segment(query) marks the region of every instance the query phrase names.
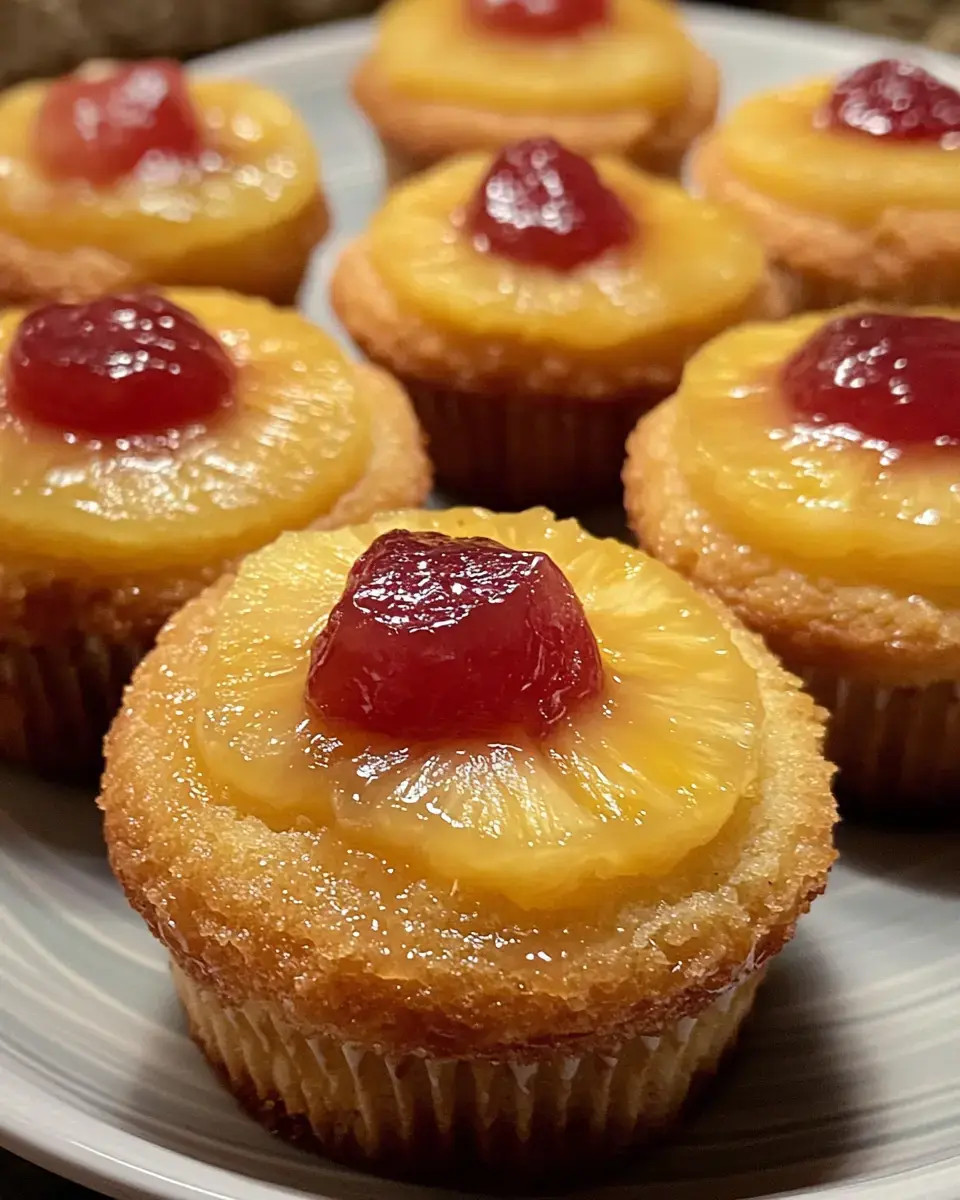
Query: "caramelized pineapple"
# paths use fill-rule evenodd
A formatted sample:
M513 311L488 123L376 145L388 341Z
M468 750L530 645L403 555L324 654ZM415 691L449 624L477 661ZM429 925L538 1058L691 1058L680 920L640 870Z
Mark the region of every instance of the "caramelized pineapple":
M717 834L749 787L756 771L756 730L761 717L756 679L716 611L665 568L617 542L594 540L572 522L557 522L543 509L500 518L475 509L442 513L406 512L340 532L291 534L247 559L220 604L217 632L204 661L197 706L196 745L209 773L227 788L236 807L278 829L337 825L356 846L405 860L451 884L500 893L527 907L559 904L588 882L636 874L660 876ZM563 571L581 602L599 646L604 676L602 696L558 721L547 736L471 737L418 742L330 724L309 709L305 698L311 647L344 589L350 567L374 538L394 527L493 539L510 548L545 551Z
M534 39L529 47L520 39L491 35L471 22L460 0L397 0L384 11L375 59L393 86L406 96L490 108L500 113L591 114L632 107L647 107L656 112L668 111L683 101L691 74L691 50L673 5L662 0L614 0L612 19L596 25L579 38Z
M473 154L395 189L371 224L370 253L377 270L399 301L441 328L462 331L479 338L508 338L541 345L556 344L589 352L628 349L632 357L679 366L690 350L735 320L755 298L763 278L764 262L760 246L735 215L686 195L674 185L650 178L612 159L597 159L600 177L636 218L637 235L613 260L601 257L566 275L480 252L463 231L464 213L489 167L488 157Z
M138 277L161 283L230 286L242 291L253 262L257 272L267 273L266 255L289 257L291 241L303 243L303 257L321 232L319 217L296 226L317 202L317 159L307 129L282 98L243 81L193 81L189 89L200 126L203 149L194 160L166 162L129 173L103 188L84 180L47 177L38 158L34 141L48 84L36 81L13 88L0 99L0 228L34 246L51 251L69 251L78 246L96 247L138 268Z
M716 136L725 162L734 175L758 191L798 209L837 218L854 227L872 226L885 211L900 209L917 212L955 211L960 190L960 153L945 153L939 143L898 141L824 128L818 117L831 96L834 80L816 80L782 91L755 95L733 112Z
M901 439L912 423L918 438L913 445L884 440L882 424L866 430L857 429L859 383L848 378L862 364L875 373L882 355L849 348L836 370L836 386L847 383L846 420L811 421L788 406L783 385L784 366L826 323L822 313L775 325L744 326L717 339L690 362L677 398L679 450L692 493L731 535L807 573L853 584L877 584L905 594L919 592L934 600L957 601L956 547L960 530L960 490L957 486L960 418L949 384L960 362L960 312L937 310L949 322L928 356L898 351L895 340L889 344L891 413L885 422ZM872 412L871 421L882 421L883 413ZM913 319L937 312L914 312Z
M227 559L266 542L280 529L302 526L327 510L362 476L370 453L369 419L350 367L332 340L298 315L227 293L175 290L167 295L218 339L236 369L231 402L208 418L162 434L144 433L93 441L71 429L38 422L12 404L16 388L0 401L0 536L10 557L52 556L62 560L67 549L85 566L132 572ZM24 314L13 309L0 316L0 360L7 359ZM68 419L72 396L52 397Z

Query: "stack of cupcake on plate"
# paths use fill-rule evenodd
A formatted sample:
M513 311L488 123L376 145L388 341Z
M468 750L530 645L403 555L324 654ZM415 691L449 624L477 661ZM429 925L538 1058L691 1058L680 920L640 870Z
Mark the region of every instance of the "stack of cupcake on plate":
M89 765L135 661L145 654L108 736L101 798L112 865L130 900L168 951L193 1038L239 1100L274 1130L337 1158L417 1175L479 1167L517 1175L600 1166L670 1128L734 1042L766 969L828 878L836 813L820 709L851 809L949 818L960 781L960 308L960 135L960 94L920 70L889 62L752 101L714 133L718 74L665 0L391 0L354 90L379 135L393 186L368 230L344 249L331 279L334 309L371 366L356 366L289 305L327 220L308 136L283 101L244 84L189 84L170 63L106 66L9 94L1 138L0 225L9 241L8 295L29 305L0 319L0 457L9 486L1 495L0 754L44 768ZM621 495L644 550L592 536L546 509L584 513ZM445 492L479 508L421 511L432 471ZM675 178L697 139L693 165L707 199L685 192ZM77 107L96 114L95 134L78 136Z

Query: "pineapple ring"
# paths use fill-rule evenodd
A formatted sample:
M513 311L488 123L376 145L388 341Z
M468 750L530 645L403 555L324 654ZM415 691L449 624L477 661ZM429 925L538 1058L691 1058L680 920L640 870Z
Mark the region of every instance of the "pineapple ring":
M486 34L465 25L461 0L394 0L381 19L375 59L393 87L408 97L433 102L459 103L505 113L602 113L624 108L648 108L663 113L681 104L688 89L691 70L691 45L672 4L657 0L614 0L612 22L577 38L539 39L530 47L515 39Z
M813 117L831 93L835 81L821 79L786 90L754 96L733 112L716 136L726 164L739 179L763 193L801 210L835 217L855 227L873 226L890 208L917 211L956 211L960 194L960 152L945 152L937 145L897 144L852 133L817 128Z
M172 178L131 175L108 189L97 189L84 182L50 181L34 166L30 138L45 91L44 83L26 83L0 96L0 229L50 251L66 252L78 246L94 246L125 261L141 264L145 278L162 282L167 271L222 244L241 244L247 238L292 219L312 201L319 180L316 154L307 128L282 98L243 81L192 81L189 88L210 150L198 166L185 167Z
M921 592L934 602L957 603L957 560L960 549L960 488L957 483L960 453L947 451L912 452L885 464L883 449L842 439L815 438L791 420L771 374L825 322L823 314L813 314L778 324L743 326L716 339L691 359L676 398L678 451L691 492L731 535L786 565L849 584L874 584L907 594ZM911 310L960 319L960 309Z
M457 228L455 218L478 187L490 161L487 155L468 155L394 189L371 225L370 254L377 271L396 296L434 323L480 337L520 339L536 347L560 346L603 351L628 344L637 356L649 355L656 361L682 361L692 336L704 341L737 317L765 279L765 261L760 245L735 213L687 195L677 185L649 177L612 158L599 158L595 164L604 180L637 216L641 231L636 243L611 260L602 258L565 275L477 252Z
M165 440L144 436L101 443L79 440L16 418L0 397L0 535L9 557L42 555L105 568L131 569L184 566L233 556L264 544L285 528L301 527L324 513L360 479L369 456L370 422L351 367L331 338L294 312L278 310L267 303L216 291L172 289L165 293L218 337L239 367L233 405L210 422L209 428L188 429ZM0 315L0 364L23 314L12 309Z
M334 824L360 848L413 863L435 877L506 896L524 908L557 905L590 881L634 875L660 877L720 832L756 776L761 709L757 679L714 610L678 577L637 550L589 536L573 521L557 522L542 508L509 517L465 509L388 515L366 525L329 533L290 534L247 559L220 604L217 631L201 668L196 729L198 751L213 779L226 786L237 809L281 830ZM343 588L350 565L375 536L396 526L493 537L517 548L546 550L564 570L582 601L600 646L609 688L598 711L575 714L559 725L547 743L402 744L333 732L307 713L304 697L310 646Z

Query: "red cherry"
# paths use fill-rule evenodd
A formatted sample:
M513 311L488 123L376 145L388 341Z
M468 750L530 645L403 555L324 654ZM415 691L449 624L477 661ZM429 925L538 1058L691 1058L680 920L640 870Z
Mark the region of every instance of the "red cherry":
M465 0L467 16L472 23L491 33L511 36L556 37L575 35L592 26L607 22L610 18L609 0Z
M108 186L134 171L145 159L196 160L203 148L200 128L187 87L185 75L178 64L163 60L149 60L120 67L106 78L96 79L73 75L51 82L39 111L34 134L35 155L43 171L53 179L82 179L97 186Z
M893 140L939 142L947 148L960 149L960 92L916 65L892 59L872 62L838 81L820 116L820 122L830 128L854 131L865 135Z
M842 425L895 448L960 446L960 320L929 316L864 313L839 317L827 323L789 359L781 372L784 396L799 419L815 424Z
M467 209L466 227L477 249L524 263L560 271L571 270L637 238L637 221L618 196L603 183L591 163L549 138L528 139L502 149Z
M85 304L51 304L28 313L21 322L6 357L6 400L11 409L24 419L73 433L110 438L161 432L204 421L231 401L237 370L218 339L206 331L192 315L158 294L144 294L107 296Z
M314 643L307 686L308 702L322 717L401 739L425 740L489 735L518 728L542 738L570 709L600 692L603 672L598 647L581 605L562 572L545 553L517 551L487 538L454 538L441 533L396 530L378 537L352 567L344 593Z

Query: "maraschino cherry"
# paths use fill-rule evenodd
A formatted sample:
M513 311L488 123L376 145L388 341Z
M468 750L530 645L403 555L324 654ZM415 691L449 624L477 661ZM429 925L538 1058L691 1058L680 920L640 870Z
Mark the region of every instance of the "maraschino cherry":
M13 339L6 360L6 403L20 418L70 433L104 439L168 431L208 420L231 401L237 370L218 339L205 330L191 314L158 294L112 295L85 304L50 304L26 314Z
M501 150L467 209L466 229L478 250L524 263L563 272L572 270L610 251L627 245L638 236L637 221L618 196L603 183L592 164L549 137L522 141Z
M816 425L838 425L894 448L960 446L960 320L924 315L861 313L831 319L789 359L783 368L781 383L784 394L798 420Z
M555 37L574 36L593 26L605 23L610 17L610 0L465 0L467 16L472 23L491 33L525 37Z
M203 149L200 127L180 65L164 60L148 60L118 67L104 77L66 76L50 84L38 114L34 135L34 151L41 169L54 180L81 179L97 186L109 186L135 171L146 160L196 160Z
M514 550L488 538L458 538L439 533L396 530L378 537L352 568L344 592L314 644L307 686L308 703L321 717L399 739L423 740L504 734L519 728L535 738L544 738L568 711L601 692L602 668L598 647L581 605L564 575L547 554Z
M820 122L827 127L895 141L933 142L960 150L960 92L915 64L891 59L871 63L855 71L838 82L820 115Z

